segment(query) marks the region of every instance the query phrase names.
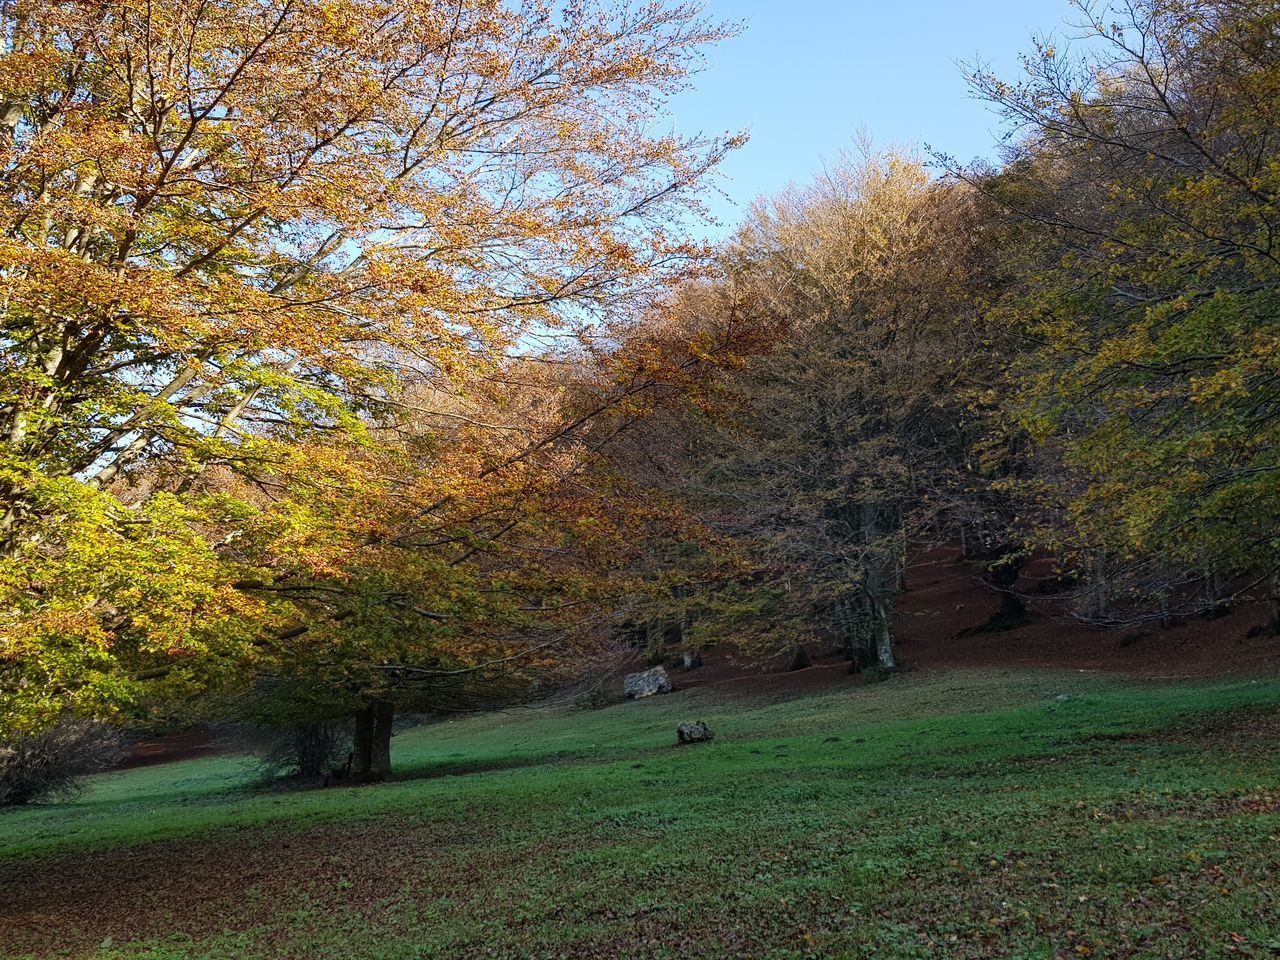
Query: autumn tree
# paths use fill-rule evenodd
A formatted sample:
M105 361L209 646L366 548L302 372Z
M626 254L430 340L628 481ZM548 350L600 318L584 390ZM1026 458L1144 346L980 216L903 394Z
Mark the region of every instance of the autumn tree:
M791 641L830 630L859 666L895 667L892 614L908 548L948 538L974 517L973 487L984 485L972 451L986 424L979 397L996 360L980 320L991 273L977 193L962 185L934 182L919 161L906 153L869 151L835 165L813 183L758 204L726 253L718 302L703 298L712 313L753 316L778 332L773 349L747 363L728 385L741 399L740 415L704 427L692 442L693 492L718 518L718 528L749 545L757 567L751 580L721 597L726 615L735 607L754 624L741 627Z
M655 666L674 652L687 670L699 666L703 649L716 643L742 646L745 638L757 639L764 626L757 622L749 636L729 611L742 612L729 598L752 569L723 510L727 490L702 470L710 435L719 427L731 425L742 415L746 398L738 387L750 362L775 350L781 329L778 319L735 302L718 268L713 267L697 278L687 278L658 303L626 319L613 335L628 346L627 382L642 382L665 370L660 392L650 393L643 416L635 417L620 408L597 420L593 434L609 440L601 448L607 472L624 485L631 497L644 504L640 538L633 539L624 570L635 589L616 603L614 617L617 632Z
M1079 4L1079 42L1069 45L1040 44L1019 84L979 71L973 77L978 92L1002 108L1016 133L1003 169L976 181L1023 222L1022 283L999 311L1004 320L1038 346L1020 372L1020 415L1045 447L1060 450L1065 468L1054 479L1067 509L1066 535L1056 538L1091 582L1088 615L1101 620L1191 612L1217 604L1231 579L1246 575L1246 586L1272 576L1271 596L1277 597L1275 527L1280 513L1276 314L1280 263L1276 248L1280 164L1275 145L1280 67L1275 39L1280 5L1238 0L1140 0L1126 4Z
M294 487L287 526L273 510L238 526L243 541L235 547L269 560L271 579L238 582L244 594L270 598L294 625L256 640L257 674L306 695L314 716L350 714L356 719L355 774L376 780L388 772L391 723L397 711L464 711L524 700L598 672L615 650L614 611L647 588L640 575L651 541L680 526L679 506L644 497L614 468L613 451L634 428L695 394L745 347L740 335L655 342L614 322L603 326L610 346L518 358L501 363L487 389L463 398L407 399L400 418L342 487ZM360 509L350 510L352 492L360 495Z
M34 725L69 707L108 711L148 694L179 699L210 683L296 663L334 672L361 711L418 667L438 678L511 655L497 627L522 624L576 573L513 559L569 535L572 496L549 482L573 475L565 447L591 417L561 401L555 383L543 408L530 395L509 403L529 415L486 424L472 414L503 406L503 383L543 338L568 335L682 269L698 254L671 227L697 205L693 189L734 141L656 133L665 97L684 85L705 45L727 35L690 3L384 0L6 0L1 7L0 118L3 315L0 391L0 658L5 726ZM551 626L520 635L532 649L557 633ZM537 598L517 600L522 585L542 578ZM503 559L477 559L504 537ZM361 665L355 679L338 666L344 659ZM532 519L525 530L500 505ZM377 647L403 628L398 647Z

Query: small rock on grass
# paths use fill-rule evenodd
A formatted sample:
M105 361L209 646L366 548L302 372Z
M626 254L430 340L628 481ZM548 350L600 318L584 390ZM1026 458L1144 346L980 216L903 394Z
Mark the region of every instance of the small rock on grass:
M683 722L677 726L677 736L679 744L686 744L698 742L709 741L714 738L714 734L707 724L701 720L694 722Z

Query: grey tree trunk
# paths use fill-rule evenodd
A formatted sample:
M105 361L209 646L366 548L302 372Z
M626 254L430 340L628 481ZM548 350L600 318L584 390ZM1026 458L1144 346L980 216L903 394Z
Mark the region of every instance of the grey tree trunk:
M856 671L875 665L887 670L896 668L895 638L893 624L894 599L901 581L898 558L900 543L896 524L882 506L873 502L861 502L852 511L859 543L862 547L860 584L842 601L839 612L842 630L846 641L846 652Z
M892 619L895 597L899 581L896 531L889 529L887 511L876 503L865 503L861 506L863 542L869 547L864 555L864 584L876 659L880 667L891 671L896 665L894 646L895 639Z

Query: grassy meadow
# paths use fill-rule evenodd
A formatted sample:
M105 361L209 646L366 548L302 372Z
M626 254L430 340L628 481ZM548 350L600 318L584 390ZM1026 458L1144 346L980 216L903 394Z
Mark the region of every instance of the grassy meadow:
M252 788L252 768L240 757L203 758L101 775L80 800L0 816L0 929L5 957L199 958L649 957L1268 957L1280 954L1280 742L1280 680L1151 686L1052 672L958 671L900 676L886 683L775 701L697 689L598 710L533 710L475 717L407 730L394 739L399 782L381 786L282 792ZM711 744L675 747L674 726L689 717L706 719L718 733Z

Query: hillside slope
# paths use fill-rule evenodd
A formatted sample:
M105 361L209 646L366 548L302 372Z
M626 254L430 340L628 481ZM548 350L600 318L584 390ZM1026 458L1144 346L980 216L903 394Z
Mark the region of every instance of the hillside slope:
M1280 721L1280 681L1140 684L1124 678L1049 671L937 669L870 686L788 698L729 695L711 686L595 711L541 710L471 718L407 731L395 741L404 779L385 786L277 793L248 790L236 758L205 758L102 775L80 802L0 816L0 940L5 958L69 956L111 960L236 960L252 958L701 957L1272 957L1280 909ZM705 746L675 747L674 724L694 717L710 721L718 738Z

